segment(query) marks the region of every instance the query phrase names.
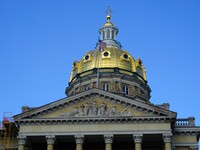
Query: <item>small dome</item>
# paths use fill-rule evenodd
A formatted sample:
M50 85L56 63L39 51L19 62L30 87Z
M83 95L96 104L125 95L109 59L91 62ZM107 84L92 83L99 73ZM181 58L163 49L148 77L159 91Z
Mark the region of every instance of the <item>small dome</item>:
M111 26L115 27L114 26L112 22L105 22L103 26L102 27L102 28L108 26L110 27Z

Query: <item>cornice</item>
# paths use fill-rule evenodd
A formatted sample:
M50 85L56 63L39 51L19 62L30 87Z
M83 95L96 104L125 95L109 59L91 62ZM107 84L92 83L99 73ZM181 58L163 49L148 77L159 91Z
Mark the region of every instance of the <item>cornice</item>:
M117 117L84 117L74 118L76 117L70 118L51 118L33 119L26 119L16 120L16 124L17 123L21 125L39 125L43 124L47 125L58 124L87 124L94 123L98 124L105 123L109 124L112 123L162 123L169 122L174 119L172 118L163 116L153 117L140 117L124 116L121 116Z
M174 133L177 134L181 135L192 134L200 134L200 126L189 126L185 127L175 127Z

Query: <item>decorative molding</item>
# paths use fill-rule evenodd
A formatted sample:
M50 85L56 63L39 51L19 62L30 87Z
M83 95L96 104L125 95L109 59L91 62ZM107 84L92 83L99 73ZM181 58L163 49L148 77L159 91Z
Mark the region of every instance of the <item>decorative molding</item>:
M175 127L175 134L182 135L189 135L187 134L191 135L195 135L200 134L200 128L198 127L188 126L186 127Z
M133 137L135 143L142 143L143 138L143 134L134 134Z
M191 145L190 148L190 150L198 150L199 146L198 148L198 145Z
M163 139L164 143L171 143L172 139L172 134L163 134Z
M82 116L92 117L97 116L95 117L106 116L129 116L133 115L126 109L119 111L117 107L114 105L110 107L107 106L106 103L102 102L99 107L97 103L95 100L91 100L91 102L89 103L87 102L81 105L79 109L76 105L74 108L71 112L61 113L60 112L60 117L64 118L69 117L84 117Z
M106 144L112 144L114 138L113 135L109 134L111 135L104 135L104 139Z
M128 122L135 123L153 123L158 122L160 123L168 121L169 122L174 118L162 116L154 117L149 116L145 117L136 116L138 117L132 116L114 116L116 117L110 116L95 117L90 116L92 117L79 117L77 120L77 117L61 118L47 118L29 119L23 119L16 121L21 125L25 125L30 124L28 125L39 124L43 124L48 125L57 123L58 124L73 124L98 123L124 123Z
M84 140L84 135L77 135L73 136L75 137L76 144L83 144Z
M26 140L27 140L25 135L20 135L18 136L17 137L19 146L20 145L25 145L26 144Z
M46 135L46 139L48 146L49 144L53 145L54 144L56 139L54 135L48 135L47 137Z

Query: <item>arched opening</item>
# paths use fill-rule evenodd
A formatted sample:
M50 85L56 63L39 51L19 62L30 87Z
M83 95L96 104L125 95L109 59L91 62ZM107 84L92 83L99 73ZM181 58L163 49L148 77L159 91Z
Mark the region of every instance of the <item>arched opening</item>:
M110 39L110 30L108 28L106 31L106 39Z
M127 96L128 94L128 86L124 85L123 87L123 91Z
M103 86L103 90L108 92L109 90L109 86L106 82Z

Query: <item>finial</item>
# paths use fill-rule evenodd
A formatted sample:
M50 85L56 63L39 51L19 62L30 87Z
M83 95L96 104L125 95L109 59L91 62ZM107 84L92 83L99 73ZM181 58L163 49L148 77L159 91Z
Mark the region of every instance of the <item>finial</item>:
M106 17L108 21L111 19L111 13L110 6L108 6L108 8L106 12L107 13L107 17Z

